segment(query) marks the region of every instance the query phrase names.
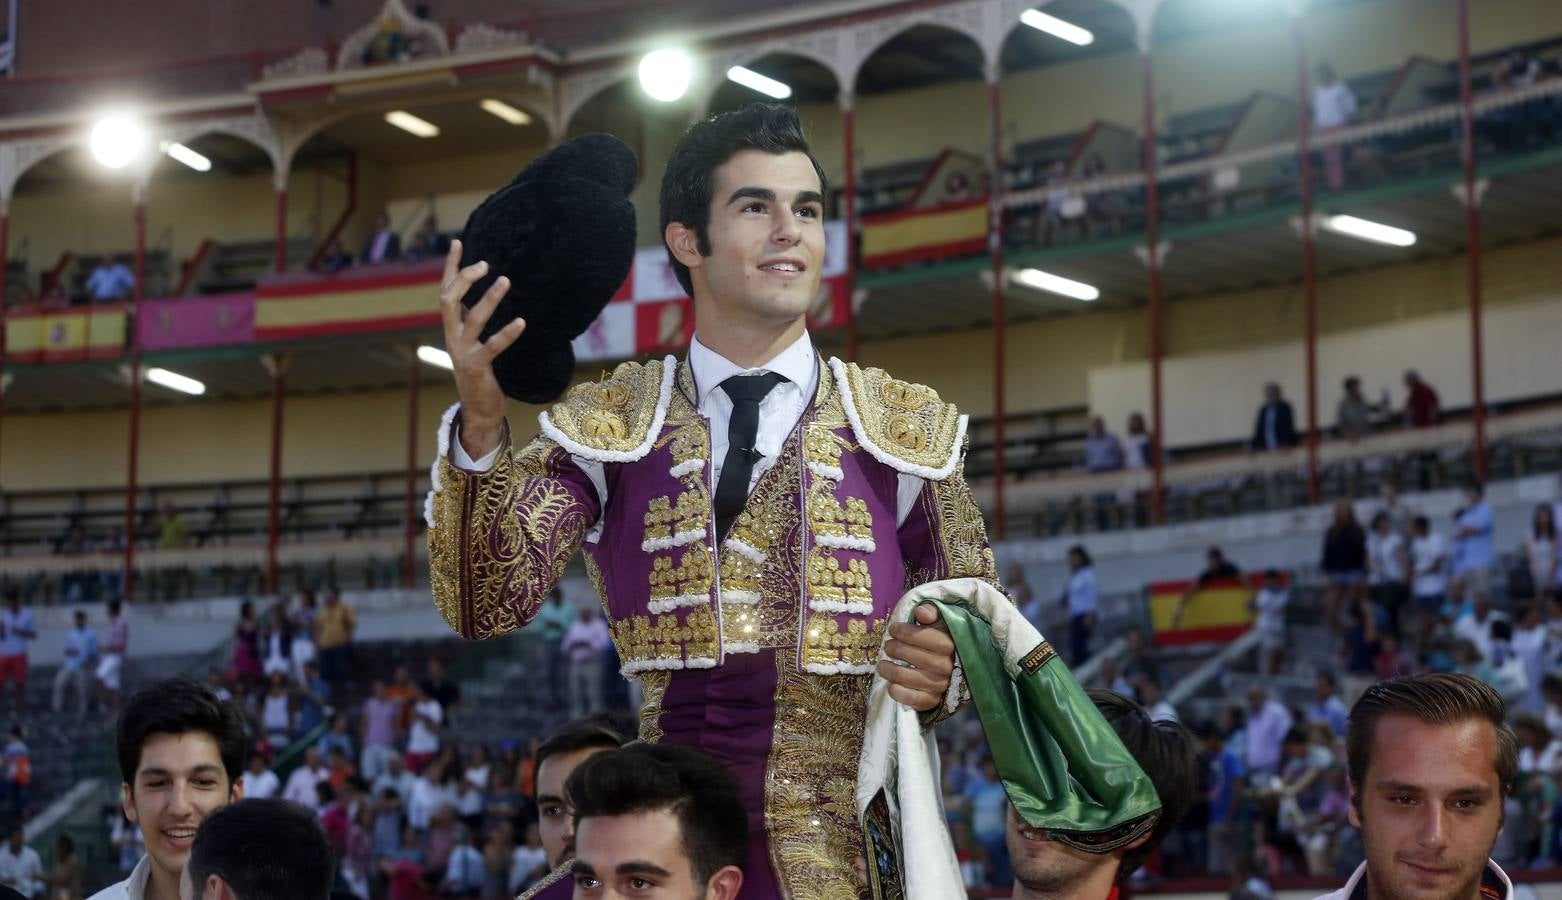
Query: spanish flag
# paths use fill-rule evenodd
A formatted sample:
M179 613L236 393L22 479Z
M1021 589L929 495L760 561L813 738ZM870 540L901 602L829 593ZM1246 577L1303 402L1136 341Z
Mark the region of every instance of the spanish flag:
M1248 604L1261 585L1263 575L1255 573L1238 579L1213 581L1200 588L1192 581L1159 582L1149 585L1149 604L1156 645L1175 646L1231 641L1253 626L1254 616Z
M899 211L863 216L861 250L863 268L873 269L940 260L981 253L987 248L989 229L989 202L985 198L920 209Z
M254 321L255 339L264 342L404 330L437 326L440 320L437 298L442 269L436 262L420 265L398 265L350 270L331 277L283 278L261 283L256 290Z
M43 311L13 312L5 318L5 354L8 361L24 364L70 362L120 358L124 352L127 332L125 306L117 304Z

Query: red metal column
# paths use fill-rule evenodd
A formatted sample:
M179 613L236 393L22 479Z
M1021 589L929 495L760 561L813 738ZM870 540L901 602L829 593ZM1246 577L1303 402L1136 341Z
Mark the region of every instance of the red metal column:
M1300 9L1293 9L1291 21L1297 68L1298 144L1299 168L1299 193L1303 263L1304 327L1307 429L1306 439L1308 502L1314 505L1320 502L1318 467L1319 430L1317 416L1317 286L1312 201L1313 182L1310 149L1311 104L1304 28Z
M268 500L268 520L265 592L269 595L276 595L278 591L277 564L277 550L280 538L280 492L282 444L284 420L285 380L286 359L280 354L272 354L271 359L272 389L272 416Z
M842 124L844 139L844 210L847 253L846 259L847 275L845 279L846 291L846 360L856 362L858 353L858 335L854 301L856 266L855 221L856 182L854 152L854 121L853 100L850 95L842 94Z
M1486 459L1481 271L1482 258L1477 187L1477 165L1474 135L1470 63L1468 0L1458 0L1458 24L1460 99L1462 110L1462 135L1465 181L1465 200L1472 353L1472 397L1474 433L1473 456L1475 478L1484 480L1486 476Z
M989 187L990 200L989 250L992 258L993 363L994 483L993 539L1003 539L1006 528L1005 495L1005 356L1006 324L1003 267L1003 172L1001 137L1002 131L1000 85L996 67L988 83L988 99L990 113L993 169Z
M286 187L277 188L276 224L275 231L274 267L277 273L286 272L287 212L287 194Z
M404 554L402 578L403 587L413 587L415 570L414 553L417 532L416 507L418 394L420 366L416 345L409 345L408 395L408 429L404 521Z
M136 326L143 294L146 225L144 201L138 199L134 206L135 247L133 296L134 302L130 317L130 397L124 563L122 576L123 584L123 598L126 602L133 600L135 583L134 557L135 553L138 479L139 427L141 399L141 353L139 343L139 330Z
M1154 524L1163 523L1165 514L1164 487L1165 446L1162 395L1162 289L1159 266L1158 233L1159 204L1157 178L1157 139L1154 109L1154 81L1151 55L1148 46L1141 49L1141 72L1143 107L1146 230L1150 347L1152 459L1151 517Z

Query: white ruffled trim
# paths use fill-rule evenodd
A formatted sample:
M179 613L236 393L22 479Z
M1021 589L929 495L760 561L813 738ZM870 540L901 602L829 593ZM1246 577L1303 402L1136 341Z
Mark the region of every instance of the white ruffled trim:
M647 553L668 550L694 543L706 537L707 532L702 529L677 532L669 537L644 540L641 545L642 551Z
M724 653L728 655L741 654L755 654L759 652L759 645L755 642L746 642L726 641L723 646Z
M721 599L724 604L747 605L757 605L762 597L758 592L743 590L725 590L721 591Z
M867 553L872 553L876 551L876 542L871 538L861 538L849 535L816 535L815 540L816 546L826 548L855 550Z
M663 359L663 370L658 399L652 421L642 442L636 447L627 451L611 451L588 447L569 438L553 423L547 410L539 414L539 425L542 432L572 454L582 458L604 463L625 463L637 461L648 453L662 429L676 372L677 362L675 356L669 355Z
M876 671L876 665L836 663L832 664L808 663L803 667L807 671L814 674L834 675L839 674L870 674Z
M675 478L682 478L683 476L703 471L706 463L704 459L697 458L690 459L676 465L669 470L669 474Z
M807 465L810 472L820 478L840 481L844 481L844 472L841 467L810 461Z
M727 538L723 544L724 549L733 550L757 565L763 565L768 558L767 554L736 538Z
M708 603L710 597L706 594L681 594L671 598L660 600L651 600L648 604L648 611L654 614L667 613L679 608Z
M818 612L861 614L871 614L874 610L872 603L860 601L837 601L810 597L809 606L811 610Z
M829 364L842 393L843 405L855 434L870 454L883 463L898 471L935 481L943 480L952 474L959 461L962 447L968 424L968 416L961 414L958 419L957 433L948 460L937 468L913 464L879 447L868 434L858 414L844 365L838 358L831 357Z
M435 526L434 513L435 496L442 491L443 486L440 476L440 461L446 458L450 449L450 434L453 421L460 408L460 404L456 403L449 407L442 415L437 437L438 452L431 466L431 487L426 495L424 507L424 515L427 526L431 529Z
M719 661L713 657L692 657L685 660L685 667L691 669L715 668Z
M621 665L620 673L624 678L636 677L640 672L660 670L675 670L709 668L715 667L717 663L716 658L704 657L694 657L686 660L674 659L657 659L632 661Z

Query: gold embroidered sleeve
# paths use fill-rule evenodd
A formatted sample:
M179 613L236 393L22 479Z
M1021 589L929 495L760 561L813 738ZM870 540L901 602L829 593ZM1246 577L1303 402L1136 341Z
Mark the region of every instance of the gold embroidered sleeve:
M505 634L530 623L600 513L600 500L588 477L561 447L541 435L517 453L511 450L507 427L498 457L489 472L475 473L459 469L447 458L439 459L428 534L432 591L435 605L448 624L465 638L483 639Z

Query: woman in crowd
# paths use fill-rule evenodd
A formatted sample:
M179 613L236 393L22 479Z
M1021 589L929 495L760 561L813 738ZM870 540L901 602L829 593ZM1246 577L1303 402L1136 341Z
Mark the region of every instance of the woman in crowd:
M1532 581L1533 596L1538 600L1544 600L1556 594L1559 552L1553 508L1548 502L1537 505L1533 515L1532 527L1525 537L1524 551Z
M1325 615L1328 626L1336 631L1340 630L1339 610L1354 608L1365 595L1367 560L1366 536L1356 517L1350 500L1341 499L1335 503L1333 522L1324 536L1321 568L1328 580L1328 589L1325 598Z

